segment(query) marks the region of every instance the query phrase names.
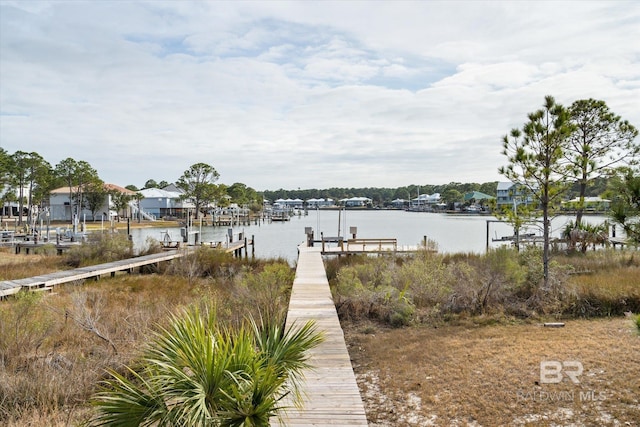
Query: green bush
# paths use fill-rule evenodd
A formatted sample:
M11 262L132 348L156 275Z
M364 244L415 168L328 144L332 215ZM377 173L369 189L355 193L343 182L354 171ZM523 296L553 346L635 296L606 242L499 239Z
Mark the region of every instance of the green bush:
M171 425L193 426L200 425L233 426L270 426L270 420L282 409L282 398L289 394L299 395L296 386L301 380L303 371L308 368L308 351L318 345L322 339L311 322L300 327L285 329L276 324L249 322L234 330L219 324L214 311L192 309L179 316L172 317L169 327L160 330L144 351L136 369L126 367L126 376L111 370L112 378L104 382L101 390L92 399L98 413L91 424L98 426Z
M87 241L73 247L66 252L66 263L73 267L77 267L115 261L130 258L134 256L133 249L133 244L125 234L110 234L90 233Z
M340 317L354 319L374 319L398 326L422 319L462 314L474 315L495 313L522 316L529 316L538 313L561 315L574 303L577 295L567 279L572 267L554 262L550 262L550 287L542 290L543 276L542 256L539 247L524 247L521 253L509 248L494 249L483 255L469 254L443 255L426 251L411 257L392 259L387 257L363 258L337 269L332 285L336 305Z
M271 264L266 264L262 270L257 272L249 271L240 274L236 277L234 293L248 307L252 307L254 316L276 321L280 321L284 322L288 305L291 290L295 275L295 271L285 262L278 262Z

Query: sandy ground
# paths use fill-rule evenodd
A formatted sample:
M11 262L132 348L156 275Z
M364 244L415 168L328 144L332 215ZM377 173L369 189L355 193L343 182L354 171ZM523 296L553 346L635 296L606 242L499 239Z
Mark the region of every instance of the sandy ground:
M366 325L346 325L345 334L368 417L371 426L546 426L640 426L640 336L634 331L629 318L567 321L565 328L544 328L539 323L483 326L416 327L400 329L383 329ZM541 378L541 361L545 366Z

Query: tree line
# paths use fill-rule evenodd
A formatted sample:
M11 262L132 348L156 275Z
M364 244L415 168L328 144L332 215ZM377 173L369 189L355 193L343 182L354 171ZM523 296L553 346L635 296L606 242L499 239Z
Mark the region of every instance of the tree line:
M125 186L134 193L129 195L117 189L106 186L96 170L86 161L67 158L53 166L36 152L17 151L11 154L0 146L0 215L4 215L4 207L9 203L16 203L18 207L18 224L22 225L24 213L31 219L36 208L40 211L47 207L51 191L63 187L68 188L72 215L78 217L83 209L88 209L95 218L96 214L103 205L106 196L110 195L115 210L119 212L125 210L130 201L143 198L137 187L130 185ZM220 174L213 167L204 163L196 163L184 172L174 184L182 193L181 198L192 200L196 207L196 215L206 206L213 204L223 207L234 203L256 210L262 209L262 197L253 189L241 183L235 183L231 185L216 184ZM145 188L168 186L167 181L156 182L148 179Z

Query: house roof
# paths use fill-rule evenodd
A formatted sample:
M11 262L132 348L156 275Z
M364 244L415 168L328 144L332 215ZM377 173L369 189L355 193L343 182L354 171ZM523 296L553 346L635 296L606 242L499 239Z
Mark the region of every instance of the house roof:
M481 192L475 191L467 193L464 196L464 200L469 200L473 199L476 200L495 199L495 197L486 194Z
M499 191L504 190L509 190L514 184L515 183L508 181L510 182L498 182L497 186L497 190Z
M340 199L341 202L352 201L359 202L363 202L371 200L370 198L364 197L352 197L350 198Z
M104 188L109 191L117 191L121 193L129 195L133 195L137 193L136 192L117 185L108 183L104 183Z
M163 189L155 188L148 188L139 191L140 195L141 193L144 198L160 198L175 199L179 198L182 194L178 192L172 191L168 191Z
M127 189L114 184L104 183L103 188L107 191L117 191L124 194L131 195L137 194L136 192ZM76 190L74 186L73 190L68 186L64 186L66 187L61 187L50 191L50 194L68 194L73 191L74 193Z

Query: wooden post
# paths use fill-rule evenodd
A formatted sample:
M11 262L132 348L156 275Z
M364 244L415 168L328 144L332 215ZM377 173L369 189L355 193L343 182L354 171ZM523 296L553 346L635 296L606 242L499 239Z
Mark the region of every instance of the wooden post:
M248 252L247 248L248 244L247 242L247 238L245 236L244 241L244 246L245 254L245 258L248 258Z
M486 222L486 243L485 252L488 252L489 250L489 226L490 222L488 219Z

